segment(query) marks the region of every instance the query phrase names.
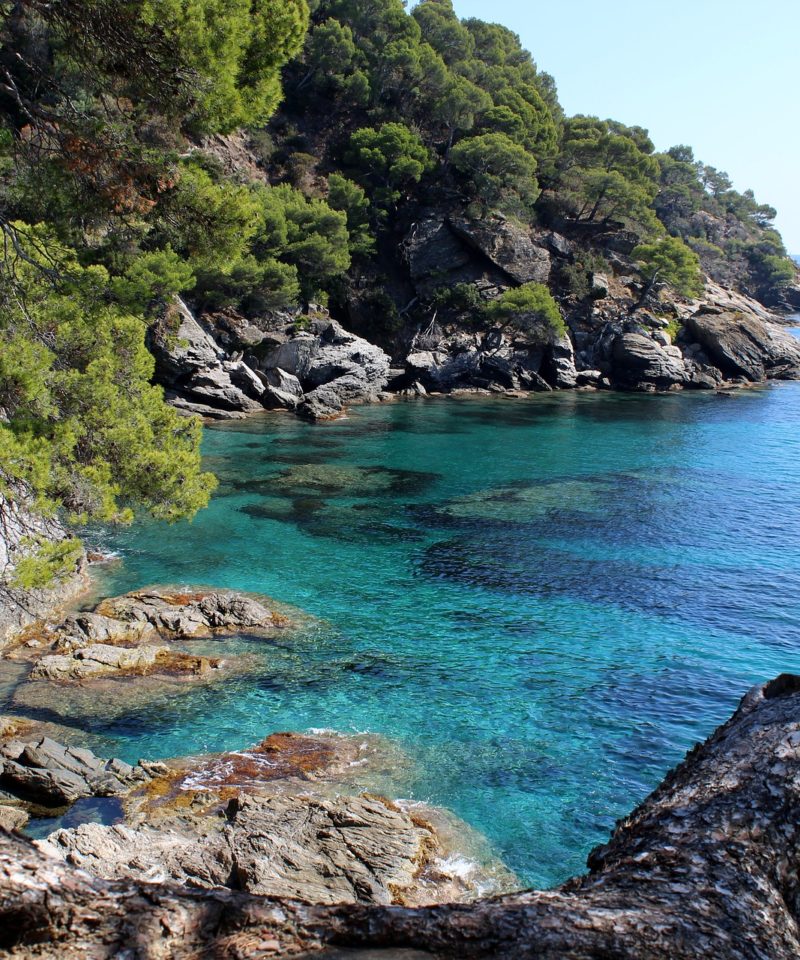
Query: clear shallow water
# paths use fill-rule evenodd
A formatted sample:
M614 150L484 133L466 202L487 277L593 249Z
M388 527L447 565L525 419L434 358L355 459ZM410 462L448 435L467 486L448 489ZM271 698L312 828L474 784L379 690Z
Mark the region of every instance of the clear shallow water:
M155 583L198 583L257 591L297 606L328 622L299 643L267 652L263 675L184 696L95 728L125 760L244 747L274 730L320 728L381 733L397 741L414 762L395 786L402 795L447 806L484 833L524 884L552 885L583 869L586 854L692 745L726 718L749 686L784 671L800 671L800 384L787 384L726 397L698 394L659 397L571 394L515 400L422 401L359 409L347 420L314 427L280 415L206 431L206 462L222 479L218 496L193 523L171 527L144 524L106 540L126 561L109 575L109 593Z

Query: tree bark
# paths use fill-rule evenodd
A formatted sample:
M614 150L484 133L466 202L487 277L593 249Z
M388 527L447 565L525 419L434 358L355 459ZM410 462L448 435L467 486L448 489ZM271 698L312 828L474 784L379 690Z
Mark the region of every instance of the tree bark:
M62 862L48 859L22 837L0 833L0 948L10 957L167 960L309 956L393 960L430 957L604 960L795 960L800 954L800 857L800 677L785 675L748 693L733 717L690 755L636 811L619 823L609 843L589 855L590 872L552 891L523 893L468 905L445 905L420 909L346 905L323 908L297 902L255 897L227 890L200 891L131 881L123 884L96 880Z

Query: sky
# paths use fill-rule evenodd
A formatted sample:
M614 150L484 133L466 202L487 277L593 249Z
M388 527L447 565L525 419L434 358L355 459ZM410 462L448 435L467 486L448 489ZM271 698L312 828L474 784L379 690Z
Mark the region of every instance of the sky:
M540 68L555 76L562 105L568 114L591 114L647 128L659 151L681 142L692 146L698 159L729 173L737 190L754 189L758 201L778 208L777 225L791 254L800 253L800 0L505 0L453 0L457 15L499 22L518 33Z

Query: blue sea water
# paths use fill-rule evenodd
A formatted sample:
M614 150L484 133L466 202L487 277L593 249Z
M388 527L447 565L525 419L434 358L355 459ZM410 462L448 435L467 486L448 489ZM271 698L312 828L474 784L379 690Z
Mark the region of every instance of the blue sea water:
M423 400L355 409L346 420L314 426L278 414L205 431L205 463L221 478L213 504L192 522L170 527L149 522L105 538L125 559L103 586L115 593L155 583L209 584L263 593L303 609L324 623L265 652L263 673L157 704L99 725L118 756L132 760L245 747L273 731L320 728L384 734L411 756L395 784L398 794L446 806L484 834L525 885L550 886L583 869L586 855L689 749L729 715L748 687L784 671L800 671L800 384L783 384L728 396L702 393L668 396L566 393L513 401L503 399Z

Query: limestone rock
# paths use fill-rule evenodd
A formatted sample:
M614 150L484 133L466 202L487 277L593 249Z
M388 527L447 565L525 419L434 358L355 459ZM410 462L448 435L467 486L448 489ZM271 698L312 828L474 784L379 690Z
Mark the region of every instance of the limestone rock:
M310 419L326 419L337 415L349 404L376 401L384 391L389 380L390 358L382 349L347 331L338 323L325 317L312 321L309 329L300 331L271 349L253 358L266 389L261 401L269 407L291 409Z
M473 283L479 288L500 290L509 286L509 275L490 260L478 252L464 239L458 236L449 222L445 218L439 217L419 221L413 225L402 246L412 284L418 296L426 299L442 287L451 287L460 283Z
M267 386L299 399L303 394L303 388L297 376L284 370L278 366L266 370L264 376Z

